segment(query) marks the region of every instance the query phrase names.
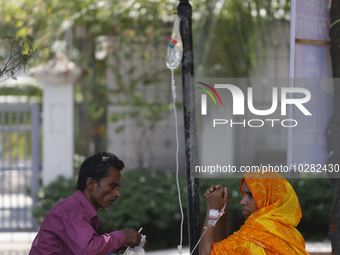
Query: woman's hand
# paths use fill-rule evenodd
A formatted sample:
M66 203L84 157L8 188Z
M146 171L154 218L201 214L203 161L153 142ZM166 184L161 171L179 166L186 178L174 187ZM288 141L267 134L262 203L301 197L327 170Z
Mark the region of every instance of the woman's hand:
M208 220L213 220L209 218L209 213L210 209L215 209L220 211L223 207L226 202L225 212L229 205L229 195L227 187L224 188L219 184L216 185L212 185L205 194L207 205L207 213L204 225L205 226L203 230L205 233L200 243L199 250L199 255L210 255L214 242L220 241L227 238L227 218L226 214L222 216L214 226L214 228L211 224L209 228Z
M208 211L211 209L221 210L223 207L226 202L225 212L226 211L229 205L230 201L229 197L229 193L227 187L223 188L222 185L218 184L216 185L212 185L207 191L204 195L206 198L207 205L207 209Z

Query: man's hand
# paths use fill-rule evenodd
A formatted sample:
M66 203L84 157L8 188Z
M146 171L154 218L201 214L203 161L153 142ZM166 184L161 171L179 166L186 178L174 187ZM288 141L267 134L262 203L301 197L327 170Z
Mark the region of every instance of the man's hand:
M207 204L207 210L214 209L221 210L224 205L225 202L226 204L226 206L225 211L226 211L228 207L230 202L229 195L227 187L223 188L222 185L218 184L216 185L212 185L207 191L204 195L205 195Z
M137 230L131 229L125 229L121 230L126 237L126 245L131 247L132 248L139 245L141 240L141 234L136 231Z
M148 240L145 240L145 245L144 243L143 249L146 249L146 247L149 243Z

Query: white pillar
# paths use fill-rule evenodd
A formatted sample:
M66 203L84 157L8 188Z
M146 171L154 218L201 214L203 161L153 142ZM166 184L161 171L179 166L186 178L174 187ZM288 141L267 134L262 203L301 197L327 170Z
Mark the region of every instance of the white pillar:
M62 175L67 178L72 177L73 173L74 134L73 136L74 120L74 96L73 85L80 77L82 73L81 69L72 62L68 60L66 56L58 54L56 58L47 62L47 64L35 67L30 70L30 75L38 80L43 86L43 142L42 177L44 187L57 178L57 176Z

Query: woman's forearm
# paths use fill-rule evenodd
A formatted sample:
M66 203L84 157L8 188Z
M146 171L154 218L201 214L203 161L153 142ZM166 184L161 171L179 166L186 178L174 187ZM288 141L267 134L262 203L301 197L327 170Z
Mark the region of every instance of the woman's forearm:
M227 214L224 214L218 221L216 224L215 229L215 242L219 242L227 238L228 237L227 228Z
M205 219L204 226L202 231L202 235L204 232L204 234L200 242L199 249L199 254L202 255L210 255L212 248L213 245L215 241L215 226L208 226L208 222L209 216L208 213Z
M202 232L202 236L201 241L199 247L199 251L200 255L210 255L213 245L216 241L220 241L227 238L227 215L225 214L220 217L219 211L223 208L223 210L227 211L229 204L229 194L227 188L223 188L220 184L210 186L205 194L207 205L207 212ZM219 217L219 219L216 223L216 221Z

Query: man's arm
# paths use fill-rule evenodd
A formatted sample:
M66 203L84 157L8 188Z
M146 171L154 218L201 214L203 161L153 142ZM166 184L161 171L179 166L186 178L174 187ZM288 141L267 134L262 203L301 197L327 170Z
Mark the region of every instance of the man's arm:
M210 255L214 242L217 242L227 238L227 217L225 213L213 227L211 223L215 221L209 217L210 209L214 209L220 211L223 207L226 202L225 212L226 212L229 205L229 194L227 188L223 189L221 185L214 185L209 189L205 195L207 203L207 214L205 219L204 226L202 233L206 232L202 238L199 248L201 250L199 251L200 255Z
M117 231L109 233L102 235L98 235L90 224L85 220L83 215L76 212L76 210L67 210L59 209L59 215L65 230L63 233L57 233L58 235L66 244L72 251L75 254L104 254L106 255L112 253L125 244L129 245L133 247L139 244L140 240L140 234L136 230L130 229L125 229L121 231Z

